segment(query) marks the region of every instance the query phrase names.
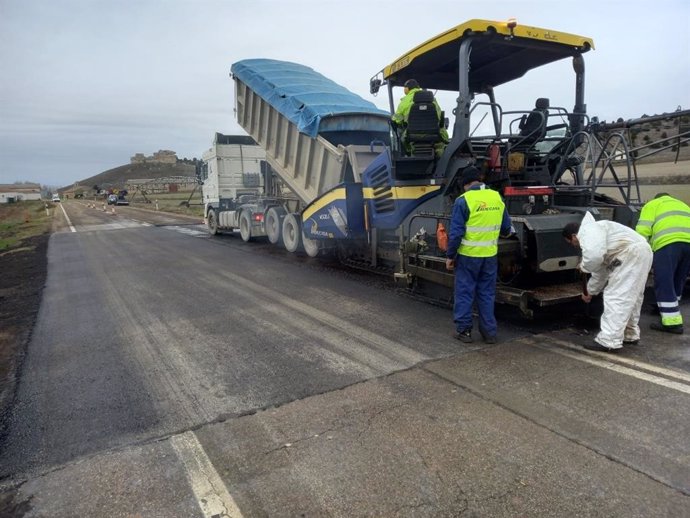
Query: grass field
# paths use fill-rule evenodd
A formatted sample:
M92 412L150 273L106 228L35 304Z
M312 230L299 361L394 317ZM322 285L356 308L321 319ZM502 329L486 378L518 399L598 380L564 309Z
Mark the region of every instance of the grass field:
M46 212L45 201L22 201L20 202L0 205L0 255L22 249L24 241L32 237L50 232L53 212L56 208L51 204Z
M127 195L130 206L152 210L155 210L203 218L203 206L201 202L201 193L197 190L190 200L191 191L174 193L148 194L145 199L140 193ZM106 201L100 197L94 198L85 198L90 201L94 201L98 204L102 204ZM185 205L189 199L189 206Z
M190 200L190 192L167 193L150 195L146 196L151 203L147 203L141 195L130 197L130 206L139 207L155 210L158 205L158 210L168 212L192 216L203 217L203 206L201 203L201 195L197 190ZM185 205L189 199L189 206Z

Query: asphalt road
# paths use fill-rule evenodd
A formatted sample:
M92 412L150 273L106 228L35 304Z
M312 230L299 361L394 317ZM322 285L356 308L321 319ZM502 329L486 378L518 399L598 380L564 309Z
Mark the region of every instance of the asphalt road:
M557 319L532 325L501 311L499 344L464 346L452 338L451 311L399 295L385 279L346 270L325 261L296 256L264 243L245 243L233 236L209 237L199 221L121 206L114 215L70 200L50 241L48 277L39 314L24 363L17 401L0 448L0 513L12 516L159 516L163 517L242 516L690 516L690 338L643 330L643 343L614 356L586 351L580 345L592 337L569 312ZM655 317L644 315L645 327Z

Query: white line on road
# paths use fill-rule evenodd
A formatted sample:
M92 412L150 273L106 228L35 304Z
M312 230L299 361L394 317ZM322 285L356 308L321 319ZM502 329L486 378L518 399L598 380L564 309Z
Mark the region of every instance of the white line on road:
M206 518L217 517L242 518L242 515L234 500L193 432L189 431L171 438L171 443L186 470L187 475L200 508Z
M611 353L588 351L588 354L593 354L617 364L627 365L633 368L644 370L651 373L655 373L666 377L675 379L690 384L690 375L682 372L654 365L648 363L618 355L611 357ZM582 348L576 346L571 343L557 339L550 338L551 341L575 351L582 352Z
M620 365L604 358L598 359L582 352L572 352L558 347L554 347L538 343L532 340L525 340L526 343L547 351L554 352L560 355L623 374L684 393L690 394L690 386L683 383L674 381ZM652 370L656 367L640 362L635 362L641 369L643 364L647 370ZM560 345L571 348L569 344L557 340L553 340Z
M63 205L61 204L60 203L60 207L66 219L68 224L71 231L72 232L76 232L76 230L74 226L72 225L71 221L66 212Z
M191 228L179 226L167 225L163 227L161 227L167 230L171 230L179 232L183 234L190 235L196 237L202 237L207 238L211 236L207 231L203 230L204 231Z

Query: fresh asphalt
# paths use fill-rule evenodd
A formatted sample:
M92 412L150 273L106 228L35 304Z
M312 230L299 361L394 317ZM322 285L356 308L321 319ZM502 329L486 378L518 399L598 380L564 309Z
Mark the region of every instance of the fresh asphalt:
M19 516L688 516L690 507L690 348L690 336L663 335L646 328L655 317L644 312L642 343L613 356L582 349L596 331L571 308L534 323L524 322L508 309L499 310L499 344L461 344L452 338L451 311L402 296L385 279L346 270L321 260L295 256L264 243L245 243L233 236L208 237L199 221L119 206L115 214L71 200L63 205L73 228L66 221L50 240L48 276L39 315L24 362L17 397L0 446L1 506Z

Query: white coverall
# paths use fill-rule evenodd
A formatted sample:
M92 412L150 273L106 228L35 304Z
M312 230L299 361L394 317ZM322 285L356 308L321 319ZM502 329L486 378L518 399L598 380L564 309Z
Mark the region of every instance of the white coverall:
M600 331L594 341L605 347L613 349L621 348L623 340L640 340L639 320L646 282L652 264L653 256L652 250L646 240L632 229L621 224L607 220L597 221L587 212L582 221L577 236L582 253L581 270L592 274L586 286L590 295L596 295L603 290L604 310L601 318Z

